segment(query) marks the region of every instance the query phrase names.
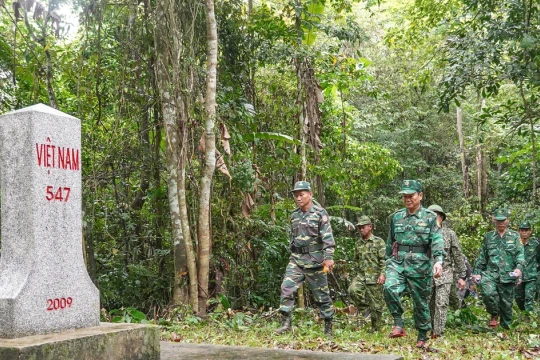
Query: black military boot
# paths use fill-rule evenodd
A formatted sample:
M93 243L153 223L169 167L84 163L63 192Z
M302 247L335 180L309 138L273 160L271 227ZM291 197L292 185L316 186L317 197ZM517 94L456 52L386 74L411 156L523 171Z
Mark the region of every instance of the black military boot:
M325 323L324 330L324 334L328 337L332 337L333 334L332 329L332 319L324 319Z
M292 322L291 314L289 313L283 313L282 316L282 323L281 327L280 327L273 332L278 335L279 335L292 330L291 324Z

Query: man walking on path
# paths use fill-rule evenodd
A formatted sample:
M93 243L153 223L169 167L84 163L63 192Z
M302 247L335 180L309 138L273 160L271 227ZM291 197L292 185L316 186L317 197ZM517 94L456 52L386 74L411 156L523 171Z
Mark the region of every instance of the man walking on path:
M538 239L531 237L532 231L530 221L522 221L519 227L520 241L523 246L524 257L525 261L523 268L523 273L515 289L515 297L518 307L523 311L532 312L534 299L536 293L537 269L538 265L540 262L540 251Z
M496 229L487 233L484 237L473 271L475 280L480 286L480 292L487 311L491 316L489 327L496 328L499 324L500 315L500 326L508 330L512 320L512 306L514 298L514 287L522 273L524 262L523 247L520 242L518 233L507 228L509 222L507 209L500 208L495 210L494 217Z
M465 289L466 281L466 267L464 262L464 258L458 238L455 232L447 227L445 223L446 215L443 210L439 205L432 205L427 208L437 214L437 225L441 228L444 242L444 250L446 254L443 264L442 276L433 279L433 287L431 296L430 307L432 329L431 338L434 339L444 334L451 289L453 288L454 276L454 272L458 280L458 287L460 290Z
M371 314L371 331L374 332L380 330L382 326L382 313L384 306L384 299L381 285L385 283L385 244L384 240L372 234L373 224L371 220L368 216L362 216L356 226L361 236L355 247L354 268L357 274L354 279L348 290L349 296L357 308L359 313L369 310Z
M384 295L386 303L394 320L394 327L389 337L394 338L405 336L401 298L405 288L410 292L413 304L415 326L418 331L418 335L416 347L421 348L426 347L431 324L429 305L429 299L431 294L432 276L439 277L442 273L442 265L445 254L441 230L437 225L435 213L421 206L421 201L423 197L422 184L417 180L404 180L402 184L400 194L402 194L405 207L391 215L388 238L386 244L386 280L384 284Z
M286 270L284 279L281 286L281 298L279 311L282 315L282 326L275 330L276 335L291 330L291 313L294 306L294 294L306 279L307 280L321 315L325 322L324 334L328 336L332 336L332 320L334 311L330 296L326 272L331 271L334 265L333 259L335 244L330 223L330 218L326 210L312 201L313 196L310 183L305 181L300 181L295 184L293 191L295 200L298 207L291 213L291 235L290 246L291 254Z

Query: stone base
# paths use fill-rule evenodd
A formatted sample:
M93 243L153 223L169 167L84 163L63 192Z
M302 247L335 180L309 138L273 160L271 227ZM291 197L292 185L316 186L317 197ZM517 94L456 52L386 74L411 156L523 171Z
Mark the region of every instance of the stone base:
M161 360L206 360L210 359L229 360L251 360L255 359L278 360L403 360L404 357L387 354L372 354L354 353L313 351L303 350L291 350L267 348L254 348L239 346L231 346L200 344L161 342Z
M160 339L159 328L154 326L135 324L123 324L101 323L100 326L71 330L58 333L30 336L13 339L0 339L0 360L160 360Z

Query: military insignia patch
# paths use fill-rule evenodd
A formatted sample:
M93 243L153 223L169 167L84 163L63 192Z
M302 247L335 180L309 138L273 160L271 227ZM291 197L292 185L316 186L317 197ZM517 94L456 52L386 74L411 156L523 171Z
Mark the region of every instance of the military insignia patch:
M409 186L409 182L407 179L404 183L405 186Z
M324 222L328 221L328 217L325 215L323 215L322 220Z

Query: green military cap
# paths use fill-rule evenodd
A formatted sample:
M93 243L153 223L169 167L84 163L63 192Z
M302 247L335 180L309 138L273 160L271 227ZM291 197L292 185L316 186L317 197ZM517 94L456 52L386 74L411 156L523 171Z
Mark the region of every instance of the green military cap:
M297 183L296 181L294 188L290 191L293 192L303 190L312 191L310 183L306 181L298 181Z
M357 227L365 225L371 225L372 223L371 219L368 216L364 215L360 217L356 226Z
M499 208L494 211L493 215L496 221L497 220L506 220L508 217L509 213L507 208Z
M403 180L401 187L401 191L398 193L403 194L413 194L417 192L419 193L422 192L422 185L420 181L418 180Z
M446 215L441 206L435 204L428 206L428 210L430 210L434 212L439 213L442 215L443 219L446 219Z
M531 229L531 225L529 221L522 221L519 226L519 229Z

